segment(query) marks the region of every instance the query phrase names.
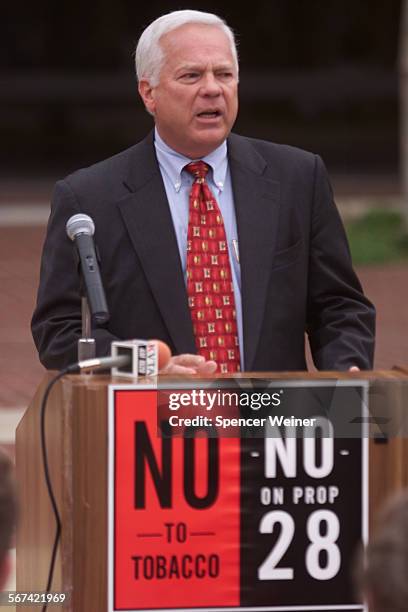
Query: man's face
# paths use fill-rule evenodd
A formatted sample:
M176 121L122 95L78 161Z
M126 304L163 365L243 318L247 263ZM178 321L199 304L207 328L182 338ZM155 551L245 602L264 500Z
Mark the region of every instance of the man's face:
M238 80L228 38L219 27L200 24L186 24L164 35L160 40L165 57L157 86L153 87L146 81L142 79L139 84L139 92L148 110L154 115L156 126L161 137L171 148L188 157L194 159L205 156L219 146L228 135L236 119L238 107L237 87Z

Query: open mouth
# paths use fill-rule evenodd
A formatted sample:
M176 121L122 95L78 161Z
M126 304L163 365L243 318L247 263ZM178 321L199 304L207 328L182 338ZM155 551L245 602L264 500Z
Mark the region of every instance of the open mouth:
M208 110L210 111L203 111L197 114L198 117L203 118L216 118L220 116L221 116L221 112L217 110L212 110L214 111Z

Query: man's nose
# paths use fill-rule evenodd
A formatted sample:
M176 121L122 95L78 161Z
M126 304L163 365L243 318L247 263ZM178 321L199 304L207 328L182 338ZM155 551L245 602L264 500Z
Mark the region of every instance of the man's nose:
M203 78L200 91L201 95L206 96L216 96L220 95L222 90L218 81L216 77L213 73L206 73Z

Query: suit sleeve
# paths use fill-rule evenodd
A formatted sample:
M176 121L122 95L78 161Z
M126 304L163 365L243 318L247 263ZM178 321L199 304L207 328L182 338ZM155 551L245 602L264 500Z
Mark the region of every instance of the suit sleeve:
M76 197L68 184L63 180L56 184L53 195L50 216L42 255L39 287L36 306L32 320L32 331L34 340L38 350L41 363L48 369L60 369L77 361L77 341L81 336L81 305L78 266L72 242L66 235L65 225L71 215L82 212ZM96 356L107 355L110 351L110 343L116 338L104 328L93 328L92 335L96 341Z
M316 156L313 210L311 216L307 319L307 330L313 358L317 368L323 370L345 370L354 365L362 369L372 369L373 365L375 329L375 308L364 295L361 285L352 267L351 257L347 239L342 222L333 200L333 195L324 165L320 158Z

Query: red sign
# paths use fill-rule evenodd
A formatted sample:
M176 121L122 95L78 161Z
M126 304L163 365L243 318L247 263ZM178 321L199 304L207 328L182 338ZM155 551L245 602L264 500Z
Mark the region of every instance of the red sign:
M126 610L227 606L238 606L240 595L240 498L239 439L208 438L203 432L192 438L160 437L157 430L157 392L116 390L114 417L114 518L113 548L114 564L113 587L113 610Z

